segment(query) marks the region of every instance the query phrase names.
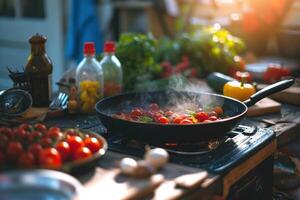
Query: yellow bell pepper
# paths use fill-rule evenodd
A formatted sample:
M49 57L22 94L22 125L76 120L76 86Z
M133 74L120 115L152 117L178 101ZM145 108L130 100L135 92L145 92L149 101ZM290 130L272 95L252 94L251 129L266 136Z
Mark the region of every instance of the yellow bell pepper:
M226 96L234 98L241 101L244 101L250 98L250 96L254 94L255 92L256 91L254 86L250 84L242 82L234 81L230 81L225 84L223 88L223 94Z

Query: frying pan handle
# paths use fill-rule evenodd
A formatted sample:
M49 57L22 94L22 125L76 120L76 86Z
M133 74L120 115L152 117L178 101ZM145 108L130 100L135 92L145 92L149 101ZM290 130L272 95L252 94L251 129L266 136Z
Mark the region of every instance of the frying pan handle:
M280 81L278 82L268 86L257 92L251 96L250 97L248 100L244 101L244 102L248 107L253 105L260 100L272 94L280 91L290 87L290 86L294 84L295 80L293 79L288 79L290 80L286 80Z

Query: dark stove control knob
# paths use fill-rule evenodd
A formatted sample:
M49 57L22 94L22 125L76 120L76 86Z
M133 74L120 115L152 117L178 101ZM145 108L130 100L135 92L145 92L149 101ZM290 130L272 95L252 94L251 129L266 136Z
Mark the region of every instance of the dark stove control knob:
M249 127L246 127L243 131L242 133L245 135L250 136L254 135L256 133L257 129L257 127L253 126Z

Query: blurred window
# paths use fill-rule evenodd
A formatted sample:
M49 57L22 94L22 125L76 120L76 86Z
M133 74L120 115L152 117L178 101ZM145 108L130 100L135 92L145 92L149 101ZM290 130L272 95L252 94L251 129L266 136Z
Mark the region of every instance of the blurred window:
M15 16L14 3L16 1L8 0L0 0L0 16L7 17L13 17Z
M44 18L45 16L44 1L42 0L28 0L24 1L24 0L22 2L22 15L23 17L34 18Z

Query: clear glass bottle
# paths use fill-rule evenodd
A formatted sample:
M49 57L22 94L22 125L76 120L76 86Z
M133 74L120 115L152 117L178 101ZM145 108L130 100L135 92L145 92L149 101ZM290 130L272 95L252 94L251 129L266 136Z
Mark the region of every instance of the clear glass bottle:
M115 43L111 41L106 41L104 47L104 55L103 59L99 62L103 70L104 76L104 96L110 96L115 95L121 92L123 87L123 74L121 64L117 57L115 55Z
M103 97L103 72L101 66L95 58L95 46L93 42L85 42L84 45L84 58L79 64L76 69L76 83L78 90L78 97L80 108L83 113L91 113L95 111L94 107L97 101Z
M45 44L47 40L45 36L37 34L28 39L31 46L31 54L29 55L25 69L26 76L28 77L30 85L30 93L32 96L33 102L33 106L38 107L48 107L51 99L52 87L52 74L53 68L52 63L46 52L45 48Z

